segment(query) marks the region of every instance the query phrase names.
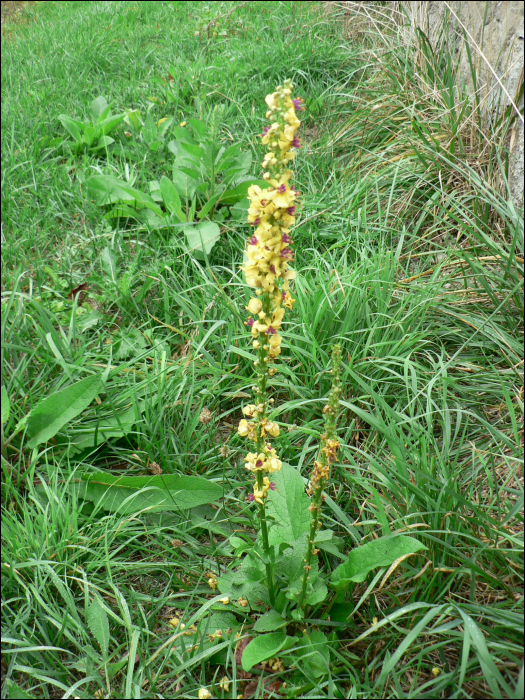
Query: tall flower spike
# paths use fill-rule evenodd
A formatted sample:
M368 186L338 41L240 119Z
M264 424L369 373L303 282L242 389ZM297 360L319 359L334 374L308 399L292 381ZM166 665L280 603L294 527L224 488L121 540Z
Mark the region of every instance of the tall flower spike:
M339 409L339 404L341 393L341 384L340 371L342 356L341 346L338 344L332 347L332 387L328 401L323 411L325 415L325 422L324 431L321 437L321 444L317 460L315 460L308 493L313 498L309 509L312 515L306 556L304 561L302 587L298 602L298 609L303 608L310 579L309 573L312 567L312 559L319 551L315 548L317 532L321 524L320 516L323 499L323 491L329 479L331 464L336 460L339 444L336 433L336 421Z
M244 410L245 415L253 420L241 420L238 430L239 434L255 443L255 449L245 457L245 467L257 477L250 500L263 506L269 487L268 475L280 471L282 464L268 439L279 436L279 426L266 418L269 405L267 394L268 379L277 372L271 365L281 353L282 338L280 331L286 309L292 309L295 301L290 293L289 283L297 274L288 266L294 257L290 229L295 222L296 204L299 193L289 184L294 173L288 168L300 144L296 134L300 124L295 111L302 109L302 98L291 99L293 84L288 80L266 99L268 110L265 116L272 122L263 130L262 143L267 150L261 165L265 170L263 178L269 185L264 189L255 184L248 189L249 200L248 223L255 228L247 242L244 270L247 284L256 291L245 309L251 314L246 323L252 337L252 345L258 355L254 363L257 375L256 404Z

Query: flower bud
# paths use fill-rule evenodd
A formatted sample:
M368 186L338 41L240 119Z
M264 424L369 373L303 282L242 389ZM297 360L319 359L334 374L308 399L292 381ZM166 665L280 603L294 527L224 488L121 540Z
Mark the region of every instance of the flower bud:
M252 298L251 298L246 309L252 314L258 314L261 310L263 305L260 299Z

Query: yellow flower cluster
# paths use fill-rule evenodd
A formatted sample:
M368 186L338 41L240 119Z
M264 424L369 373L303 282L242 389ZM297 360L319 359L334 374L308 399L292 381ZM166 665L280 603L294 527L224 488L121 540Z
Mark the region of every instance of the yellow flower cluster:
M246 406L243 413L254 421L241 419L238 433L256 443L256 450L245 457L245 467L258 476L251 500L262 504L272 484L261 473L272 474L283 466L267 438L279 436L279 425L267 419L266 378L275 374L276 369L268 366L280 355L282 339L280 331L286 309L292 309L295 301L290 294L289 283L297 275L288 265L293 259L291 228L295 222L295 202L299 193L289 184L293 173L288 166L300 144L296 134L300 124L295 112L302 109L302 99L291 99L293 86L290 80L286 82L265 98L268 109L266 116L271 122L262 134L262 143L268 148L261 165L265 170L262 178L269 184L266 189L254 184L247 190L250 203L247 221L256 229L247 243L244 270L247 284L255 289L255 296L250 299L246 309L251 315L246 324L250 330L253 348L258 352L255 364L258 376L257 405Z

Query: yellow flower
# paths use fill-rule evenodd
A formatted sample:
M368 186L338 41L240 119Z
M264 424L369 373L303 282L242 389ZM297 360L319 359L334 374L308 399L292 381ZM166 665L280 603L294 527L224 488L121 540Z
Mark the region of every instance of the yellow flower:
M256 439L256 427L254 423L249 422L243 419L239 423L238 430L238 434L242 437L247 437L254 440Z
M163 118L159 120L156 125L159 126L167 120L167 118Z
M292 298L288 291L287 291L283 300L283 305L287 308L291 310L296 300Z
M238 429L238 433L241 437L245 437L248 436L249 432L249 426L248 422L244 419L242 419L239 424Z
M285 309L281 308L277 308L272 315L271 326L277 331L280 327L285 313Z
M264 476L262 489L258 488L257 481L254 486L253 493L255 502L262 504L270 487L270 480Z
M213 591L217 588L218 582L217 584L217 580L214 575L210 575L207 581L209 583L208 584Z
M220 602L224 605L225 605L229 604L230 600L229 597L225 597L220 599L219 598L219 603Z
M227 693L229 693L230 689L230 680L225 676L220 680L219 685L222 690Z
M204 688L200 688L198 692L198 696L199 700L208 700L213 697L212 696L208 689Z
M270 458L266 463L266 472L272 474L270 473L275 473L279 471L282 467L282 461L275 457Z
M290 189L286 188L286 185L282 184L277 189L277 194L274 195L273 200L274 203L277 207L287 209L293 205L295 195Z
M265 425L265 431L270 435L275 438L279 436L280 434L280 430L279 426L275 423L270 422Z
M262 453L248 453L245 458L245 468L251 471L257 471L263 469L265 461L265 455Z
M188 124L186 123L188 122L184 121L180 123L180 127L184 127Z
M277 333L269 337L268 342L270 346L270 348L278 348L282 342L282 337Z
M253 417L255 413L257 408L255 405L250 404L245 406L244 406L242 410L243 414L248 417Z
M435 678L436 678L440 675L441 671L438 667L434 667L433 669L432 667L432 673Z
M251 314L258 314L261 310L263 306L262 301L261 303L260 299L255 298L251 298L248 304L247 309Z

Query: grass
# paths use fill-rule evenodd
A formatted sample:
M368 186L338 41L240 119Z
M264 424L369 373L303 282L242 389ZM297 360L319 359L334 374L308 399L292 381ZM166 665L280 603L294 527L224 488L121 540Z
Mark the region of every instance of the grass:
M70 154L61 149L59 113L84 119L93 99L103 94L116 112L133 107L159 118L215 120L221 139L253 150L256 176L264 96L289 76L306 101L304 143L295 171L304 206L294 236L297 261L296 304L284 327L285 350L275 385L280 457L309 476L322 427L322 407L329 390L329 347L336 338L343 346L343 397L339 433L342 447L326 502L325 521L343 541L343 551L389 532L415 533L428 550L354 586L352 615L342 624L335 613L315 624L333 634L331 673L316 677L308 663L283 653L284 671L270 676L287 684L268 688L286 697L523 697L523 484L523 221L507 191L504 127L490 131L461 90L449 55L427 52L424 43L407 51L387 30L373 41L362 35L348 39L345 11L318 3L55 2L28 8L29 21L12 30L2 47L2 383L10 398L10 416L3 427L2 574L3 697L195 697L202 686L218 697L264 697L259 670L247 681L235 660L235 636L209 641L218 618L208 615L214 598L206 579L236 565L228 539L232 532L251 532L256 523L245 501L249 481L241 462L245 449L235 430L253 381L241 308L248 297L239 271L247 228L229 220L208 260L198 260L175 236L123 222L113 229L86 195L85 180L96 171L134 179L139 190L171 168L171 154L160 152L131 161L119 147L100 156ZM203 475L222 486L220 505L167 512L113 513L82 499L77 485L83 473L152 474L157 467L166 475ZM109 368L108 380L99 398L46 444L29 450L23 419L45 396ZM107 644L99 644L94 606L105 608L109 621ZM199 628L191 645L168 621L176 617ZM147 98L163 98L171 67L176 69L173 103L163 107ZM87 282L83 303L68 300L68 293ZM96 437L104 421L112 427L105 442ZM224 675L232 681L228 692L217 685ZM247 632L255 618L246 616L240 631ZM244 610L231 604L239 624ZM324 567L338 562L324 552ZM114 274L107 274L109 248Z

